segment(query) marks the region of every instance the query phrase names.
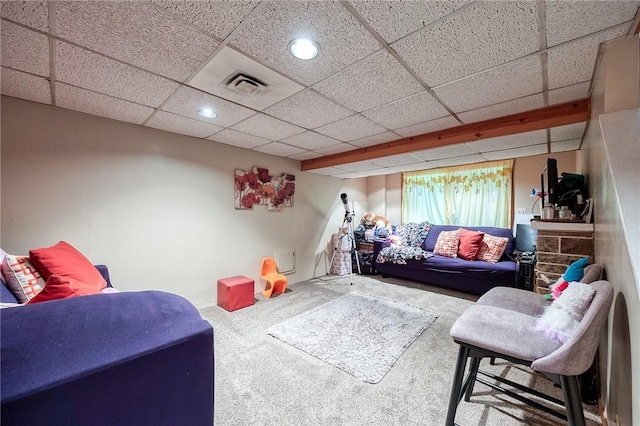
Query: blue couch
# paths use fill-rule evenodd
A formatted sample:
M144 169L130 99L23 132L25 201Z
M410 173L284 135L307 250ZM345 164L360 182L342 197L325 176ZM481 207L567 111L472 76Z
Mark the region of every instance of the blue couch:
M464 227L465 229L483 232L495 236L509 238L505 251L500 260L496 263L475 260L471 261L458 258L450 258L438 255L434 255L426 259L408 259L406 264L399 264L387 262L381 263L377 261L378 254L382 248L390 245L389 240L378 240L374 242L374 257L376 270L383 276L392 276L477 295L481 295L493 287L500 286L515 287L518 265L513 254L515 247L515 241L511 229L492 227ZM423 250L433 253L439 232L459 229L461 226L443 225L432 225L422 245Z
M213 425L214 388L213 328L185 298L158 290L92 295L0 309L1 345L1 394L0 422L3 426L20 425L208 425ZM0 292L2 302L15 302L15 298L3 285ZM110 286L109 275L106 266L98 267Z

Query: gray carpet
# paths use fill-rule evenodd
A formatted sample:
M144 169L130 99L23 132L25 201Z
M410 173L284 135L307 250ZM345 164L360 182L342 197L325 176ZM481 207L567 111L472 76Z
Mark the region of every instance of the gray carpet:
M330 276L290 285L287 293L267 300L258 294L255 305L230 313L216 306L201 309L202 315L213 324L215 332L215 423L220 426L241 425L444 425L458 346L449 337L449 329L458 316L473 302L475 297L390 278L354 276L354 286L349 286L349 277ZM406 350L378 384L366 383L267 334L269 328L284 320L308 311L352 291L358 291L434 310L439 317ZM564 425L562 421L533 409L478 383L470 402L461 401L456 418L458 425ZM480 368L561 397L561 392L546 379L525 367L515 366L499 360L492 367L484 360ZM585 406L588 426L600 424L594 406Z

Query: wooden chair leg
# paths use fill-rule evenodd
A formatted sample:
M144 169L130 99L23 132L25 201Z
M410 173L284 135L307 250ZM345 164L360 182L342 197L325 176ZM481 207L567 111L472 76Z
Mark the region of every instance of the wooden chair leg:
M567 414L568 424L570 426L585 426L585 421L580 394L580 387L578 381L578 376L560 376L560 381L563 392Z
M451 392L449 404L445 426L454 426L455 415L457 410L457 407L462 396L462 384L468 356L469 356L469 348L465 346L461 345L459 349Z

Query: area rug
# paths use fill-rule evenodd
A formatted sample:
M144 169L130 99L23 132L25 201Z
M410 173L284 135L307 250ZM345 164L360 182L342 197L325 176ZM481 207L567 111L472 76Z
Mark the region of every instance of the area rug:
M410 305L406 303L354 291L304 313L290 318L269 328L267 333L280 340L348 373L365 382L374 384L380 382L402 354L421 333L429 327L437 317L432 311Z

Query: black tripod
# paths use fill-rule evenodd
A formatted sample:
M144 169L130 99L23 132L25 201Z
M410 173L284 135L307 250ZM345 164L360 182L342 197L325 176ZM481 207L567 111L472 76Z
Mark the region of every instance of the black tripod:
M340 243L334 247L330 265L330 271L333 266L337 250L342 247L342 241L344 238L348 238L349 245L350 261L352 261L350 256L355 256L358 274L361 274L360 264L355 242L353 224L352 220L354 215L352 212L346 211L342 225L339 232L339 237ZM350 264L350 285L353 285L353 268Z

